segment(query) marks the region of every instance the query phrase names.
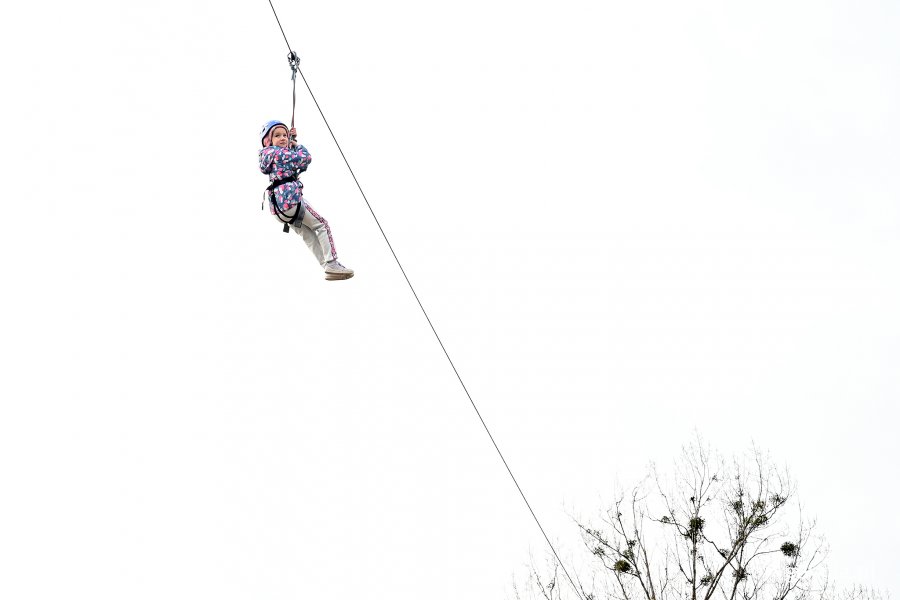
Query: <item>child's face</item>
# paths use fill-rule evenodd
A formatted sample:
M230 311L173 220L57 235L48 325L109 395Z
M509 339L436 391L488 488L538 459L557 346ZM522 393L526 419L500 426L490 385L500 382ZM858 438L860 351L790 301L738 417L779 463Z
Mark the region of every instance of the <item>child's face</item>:
M281 126L277 126L272 130L271 135L272 144L283 148L288 146L289 139L287 130Z

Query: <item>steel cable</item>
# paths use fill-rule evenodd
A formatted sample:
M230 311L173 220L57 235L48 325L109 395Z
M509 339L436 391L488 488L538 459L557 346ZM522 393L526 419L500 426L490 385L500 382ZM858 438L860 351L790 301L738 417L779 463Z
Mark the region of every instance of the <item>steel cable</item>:
M509 475L557 561L579 598L582 598L581 591L568 572L513 473L488 427L443 343L390 242L347 159L335 135L298 64L298 60L289 43L271 0L268 0L279 27L289 50L292 69L299 73L309 93L344 161L391 253L448 361L493 445ZM294 102L296 102L296 92L294 87Z

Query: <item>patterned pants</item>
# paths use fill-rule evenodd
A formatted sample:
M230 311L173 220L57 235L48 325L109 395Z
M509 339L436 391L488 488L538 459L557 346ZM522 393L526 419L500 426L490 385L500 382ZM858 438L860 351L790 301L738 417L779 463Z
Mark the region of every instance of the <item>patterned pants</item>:
M304 199L304 204L306 208L305 213L301 221L293 223L291 227L295 233L301 235L304 241L319 262L323 267L327 262L338 259L330 227L325 219L319 215ZM289 216L293 216L296 211L296 207L284 212Z

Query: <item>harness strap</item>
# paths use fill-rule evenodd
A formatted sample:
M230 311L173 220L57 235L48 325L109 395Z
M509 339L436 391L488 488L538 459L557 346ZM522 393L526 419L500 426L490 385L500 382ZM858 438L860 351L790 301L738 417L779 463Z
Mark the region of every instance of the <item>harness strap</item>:
M284 223L283 232L289 234L290 226L298 220L302 219L304 212L302 203L297 204L293 215L289 215L280 208L276 199L270 196L278 186L285 184L298 181L296 176L280 179L273 182L266 188L266 198L270 199L272 205L279 220ZM264 208L262 204L260 209Z
M274 191L275 188L287 183L296 182L298 181L296 176L276 180L268 186L267 191Z

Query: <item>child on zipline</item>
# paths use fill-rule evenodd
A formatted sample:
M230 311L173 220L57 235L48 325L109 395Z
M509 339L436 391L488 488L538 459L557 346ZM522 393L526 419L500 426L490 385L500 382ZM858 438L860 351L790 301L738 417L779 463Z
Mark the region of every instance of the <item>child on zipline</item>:
M284 233L292 228L304 241L324 268L326 280L339 280L352 278L354 272L338 262L331 231L328 223L304 200L302 192L303 185L298 179L299 174L306 170L311 161L308 150L296 142L296 130L292 127L289 131L286 125L279 121L269 121L263 127L260 135L262 148L259 152L259 165L262 173L267 174L271 183L266 192L271 212L284 226Z

